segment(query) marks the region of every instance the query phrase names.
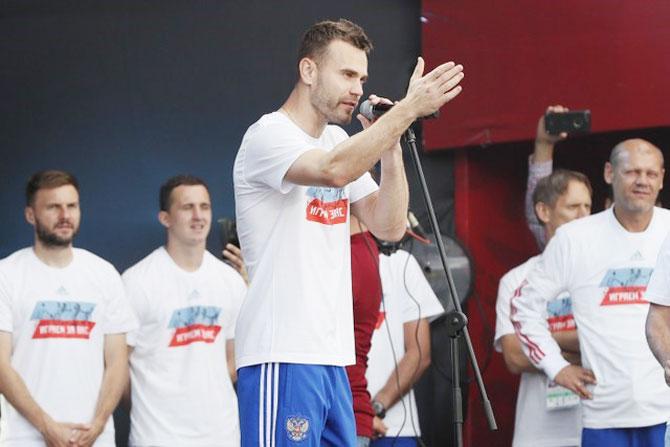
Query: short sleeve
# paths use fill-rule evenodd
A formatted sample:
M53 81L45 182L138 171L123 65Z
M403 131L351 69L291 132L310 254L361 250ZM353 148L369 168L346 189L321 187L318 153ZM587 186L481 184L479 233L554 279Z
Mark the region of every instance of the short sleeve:
M0 331L9 332L13 332L13 323L12 302L11 298L12 294L9 282L4 271L0 271Z
M299 129L292 128L290 123L273 122L267 123L259 123L248 132L243 143L244 156L243 177L245 182L249 184L261 184L285 194L295 186L285 180L285 176L290 167L301 155L310 150L317 149L317 145L305 138Z
M105 310L103 330L105 334L127 333L134 330L138 327L137 319L128 301L121 278L115 271L114 273L110 275L108 290L108 296Z
M371 174L367 172L360 177L349 185L349 198L351 203L354 203L362 199L378 190L379 188L376 182L372 178Z
M247 292L247 287L241 276L236 272L230 272L229 276L231 285L231 296L226 298L230 300L228 308L229 310L225 316L224 329L226 339L230 340L235 338L236 322L242 305Z
M656 264L644 296L647 301L664 306L670 306L670 233L666 238L662 245L657 259Z
M427 318L431 321L444 312L443 308L414 256L406 252L397 252L406 255L397 259L400 261L397 266L401 278L403 278L403 283L399 284L402 288L401 293L405 296L403 314L403 323L414 321L420 319Z
M147 298L143 289L135 280L133 276L127 272L122 275L123 283L127 301L134 315L138 322L138 325L132 330L127 333L126 341L129 346L137 346L138 342L141 338L141 329L146 322L149 314L149 307Z
M510 318L510 301L515 291L521 284L514 284L515 276L509 273L504 275L499 282L498 293L496 303L496 318L494 342L494 347L498 352L502 352L501 339L506 335L515 333L514 327Z

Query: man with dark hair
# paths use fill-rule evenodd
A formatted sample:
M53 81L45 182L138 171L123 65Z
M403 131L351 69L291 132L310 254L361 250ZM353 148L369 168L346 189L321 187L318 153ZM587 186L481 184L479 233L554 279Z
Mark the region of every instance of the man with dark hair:
M562 169L558 169L548 176L540 180L533 194L533 202L536 215L539 221L543 224L547 240L551 239L560 225L591 213L591 204L592 188L589 180L583 173Z
M384 240L396 240L404 235L408 196L399 138L414 120L434 112L461 92L462 67L449 61L423 76L424 60L419 58L405 97L374 123L358 115L365 130L350 138L337 124L349 124L367 78L367 53L372 46L362 29L348 20L318 22L304 34L298 64L298 79L291 93L279 110L263 116L247 130L236 158L234 172L237 222L242 251L250 276L250 289L240 314L236 344L243 445L255 445L272 442L279 446L304 440L309 445L353 446L356 442L351 396L344 367L355 362L348 221L350 211L374 234ZM366 171L381 159L381 184L378 188ZM377 103L383 99L371 95L371 101Z
M551 383L543 373L532 365L524 354L521 343L510 318L511 302L516 290L521 287L528 274L541 258L539 254L511 270L501 278L496 305L496 331L494 339L495 349L502 353L509 372L521 375L516 407L513 447L562 446L575 446L580 445L581 415L578 396ZM534 209L538 220L543 223L547 240L551 239L561 225L590 214L592 189L588 178L579 172L564 170L557 170L538 181L533 194ZM571 309L572 305L569 295L562 295L547 302L544 315L553 337L557 340L565 357L578 364L579 352L577 334Z
M123 278L129 298L140 320L139 330L129 333L131 410L130 444L136 446L240 446L237 401L231 380L235 379L233 340L237 315L247 287L236 271L206 251L206 241L211 225L212 216L210 196L206 185L201 179L191 176L179 175L171 178L161 187L159 221L167 229L167 243L124 272Z
M113 266L90 252L72 246L80 221L78 183L72 175L61 171L43 171L32 176L27 185L25 218L35 229L34 247L20 250L0 261L0 392L3 396L0 444L4 446L97 446L114 446L114 426L110 416L121 396L128 372L125 334L135 328L135 320L125 298L122 282Z
M646 290L660 247L670 228L670 211L653 206L664 181L663 155L656 146L642 139L630 139L618 144L613 150L604 172L606 182L612 185L614 206L602 212L561 226L549 243L542 256L512 301L512 317L526 354L536 368L540 369L551 379L581 396L583 415L582 446L663 446L666 421L670 412L670 391L664 382L662 369L655 359L645 339L644 326L649 307ZM564 292L571 296L574 319L578 328L582 363L588 370L569 363L561 354L560 348L550 334L543 314L548 300Z

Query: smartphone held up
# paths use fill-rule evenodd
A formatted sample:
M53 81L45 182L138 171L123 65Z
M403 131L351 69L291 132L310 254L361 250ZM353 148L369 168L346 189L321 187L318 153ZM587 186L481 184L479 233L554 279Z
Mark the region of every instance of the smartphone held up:
M566 133L571 135L580 134L584 134L590 132L591 126L591 114L590 110L574 110L576 111L558 112L547 112L545 115L545 130L550 135L559 135L562 133Z

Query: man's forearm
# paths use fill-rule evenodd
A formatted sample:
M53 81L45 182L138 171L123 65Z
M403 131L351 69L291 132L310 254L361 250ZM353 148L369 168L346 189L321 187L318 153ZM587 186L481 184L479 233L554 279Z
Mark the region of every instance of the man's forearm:
M25 383L16 371L9 365L4 365L0 367L0 392L17 411L41 433L44 433L46 426L51 418L46 412L44 412L31 395Z
M118 404L129 380L128 366L127 361L118 360L111 364L107 364L105 370L95 409L95 414L93 422L99 424L103 427Z
M107 334L105 338L104 352L105 368L92 422L93 426L98 432L102 432L107 421L119 402L129 382L128 350L125 334Z
M411 389L413 385L420 377L430 362L430 359L420 359L418 352L407 352L398 363L397 368L392 372L384 386L378 392L373 398L383 404L386 409L390 408L402 398Z
M670 307L658 305L651 303L646 322L646 335L649 347L656 358L664 368L669 360L670 362Z
M372 222L366 222L375 236L381 239L390 240L400 240L406 231L407 214L409 195L408 186L404 168L401 149L397 147L384 153L381 160L381 182L378 196L374 204L374 209L371 214Z
M385 152L391 150L398 142L402 134L416 118L412 111L403 106L399 103L390 111L381 117L369 127L340 143L321 160L320 170L327 173L325 177L330 178L337 184L343 186L354 181L374 166L380 159Z
M578 335L577 330L569 330L567 331L552 332L552 336L556 341L560 347L562 351L577 353L581 352L580 351Z

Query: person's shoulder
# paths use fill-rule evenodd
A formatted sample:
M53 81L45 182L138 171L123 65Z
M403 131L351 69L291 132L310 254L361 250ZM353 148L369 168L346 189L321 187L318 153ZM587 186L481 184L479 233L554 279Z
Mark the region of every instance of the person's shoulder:
M82 248L73 248L73 254L79 265L85 266L90 269L95 269L108 274L113 273L118 275L118 271L113 264L100 256Z
M209 250L205 250L203 257L203 261L208 268L215 270L218 272L226 272L223 274L227 274L228 269L234 270L234 269L208 251Z
M500 282L513 288L516 288L520 286L522 281L526 278L534 266L539 262L541 255L537 255L530 258L522 264L518 265L507 272L502 276Z
M290 122L285 115L278 111L274 111L263 115L255 122L249 126L245 134L244 138L248 140L261 133L262 133L280 128L290 128Z
M27 248L20 249L12 253L4 258L0 259L0 272L7 275L11 277L14 270L22 268L21 267L24 263L31 255L34 256L32 247L25 247Z
M670 210L668 209L663 208L659 207L654 207L654 216L662 221L662 223L666 225L670 225Z
M563 235L562 237L570 239L575 239L584 238L588 239L592 237L594 233L598 234L602 234L604 226L610 218L612 213L612 209L606 209L606 210L573 220L562 225L556 230L556 236Z
M337 125L333 124L330 124L326 126L326 132L335 137L341 139L345 139L349 137L348 133L341 127Z
M239 273L234 268L215 256L213 254L206 250L203 259L206 264L208 269L220 278L221 278L227 281L240 282L244 283L244 281Z
M130 280L142 277L149 274L153 270L162 262L164 257L167 254L162 246L155 249L139 261L125 270L121 276L125 280Z

